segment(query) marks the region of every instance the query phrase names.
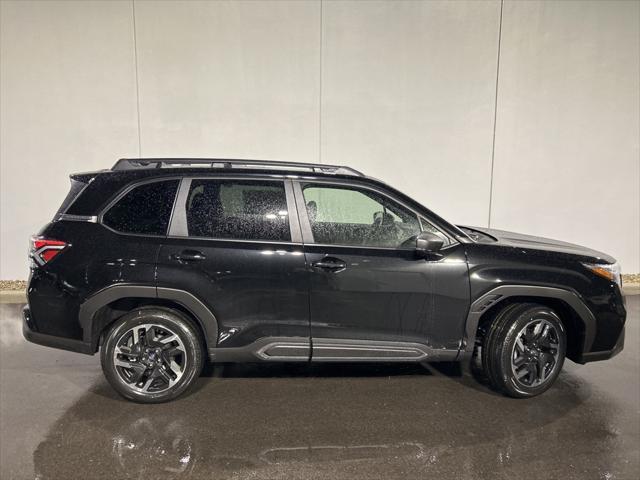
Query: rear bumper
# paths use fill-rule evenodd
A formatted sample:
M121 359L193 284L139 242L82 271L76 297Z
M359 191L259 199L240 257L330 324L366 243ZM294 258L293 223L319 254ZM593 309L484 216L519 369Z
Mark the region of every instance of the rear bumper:
M606 360L611 358L615 356L621 352L624 348L625 332L625 328L623 327L620 333L617 341L615 345L611 350L583 353L577 361L577 363L583 364L596 361Z
M34 330L29 307L25 306L23 310L23 323L22 328L24 338L29 342L53 348L76 352L91 355L95 354L95 350L91 344L78 340L40 333Z

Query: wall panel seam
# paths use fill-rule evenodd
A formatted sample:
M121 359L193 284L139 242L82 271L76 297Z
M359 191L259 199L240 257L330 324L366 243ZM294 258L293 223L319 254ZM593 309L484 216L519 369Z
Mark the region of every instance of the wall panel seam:
M141 144L141 131L140 108L139 81L138 60L137 37L136 19L135 0L132 0L132 14L133 36L134 62L136 94L136 109L137 119L138 141L138 157L142 159Z
M318 133L318 163L322 163L322 87L323 65L323 0L319 0L320 13L319 17L319 98L318 96L319 104Z
M500 15L497 52L496 74L494 104L494 113L492 139L491 160L490 181L488 213L488 222L487 222L489 229L491 226L491 221L493 201L494 177L495 153L496 137L497 115L498 96L499 88L500 62L502 32L503 16L504 0L501 0L500 7Z

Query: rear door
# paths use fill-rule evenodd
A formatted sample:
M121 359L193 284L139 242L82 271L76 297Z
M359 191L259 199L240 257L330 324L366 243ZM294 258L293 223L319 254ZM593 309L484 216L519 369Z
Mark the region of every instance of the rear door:
M306 258L310 273L310 307L313 360L374 359L400 359L425 355L437 349L442 358L455 357L462 337L469 296L468 270L464 250L460 244L440 231L417 213L381 191L337 181L300 181L295 184L296 199L298 204ZM427 229L443 236L446 244L440 255L429 259L419 258L415 252L415 235Z
M169 234L160 251L157 272L158 288L175 288L185 290L192 294L212 311L218 323L218 339L209 339L210 353L221 360L234 349L255 354L258 348L270 342L277 344L296 342L296 348L276 348L271 354L297 360L307 360L310 352L309 341L308 286L298 220L295 211L290 179L217 177L213 178L186 178L182 180L176 201Z

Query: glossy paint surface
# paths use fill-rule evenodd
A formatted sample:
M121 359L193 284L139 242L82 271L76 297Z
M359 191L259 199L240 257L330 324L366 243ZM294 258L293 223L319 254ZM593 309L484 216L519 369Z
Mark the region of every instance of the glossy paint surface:
M100 215L115 195L137 182L160 178L212 176L211 172L195 168L117 171L74 176L90 184L70 207L69 213L97 217L97 223L65 220L49 223L39 234L70 243L52 262L33 271L28 294L32 320L38 332L76 340L88 337L78 320L79 307L96 293L115 284L169 288L187 291L205 305L217 321L218 338L206 338L208 347L243 347L266 337L292 337L417 342L435 349L456 350L463 340L470 304L498 285L546 286L572 291L596 317L596 335L589 351L610 351L622 333L626 312L618 286L589 272L580 262L612 262L611 258L599 252L566 243L498 231L488 231L497 241L474 242L454 226L393 188L371 178L321 174L303 177L318 182L339 183L372 189L390 197L427 220L451 238L452 245L427 260L409 248L389 249L316 245L305 236L303 203L288 199L293 242L238 241L120 234L100 224ZM214 174L216 178L268 179L289 182L295 192L297 183L281 173L264 170ZM334 272L312 266L328 257L343 262L346 268ZM296 207L304 243L296 241ZM96 344L100 330L88 334ZM185 254L199 257L184 260Z
M32 316L38 332L81 340L83 336L78 317L80 305L90 296L111 285L132 283L153 286L155 281L155 264L160 245L160 238L118 234L98 224L85 222L68 222L62 221L49 223L39 234L51 238L62 240L70 244L53 261L43 267L33 269L27 293Z
M327 338L401 341L422 343L434 348L458 349L463 330L469 303L469 291L467 265L463 247L458 245L444 251L436 258L427 259L419 257L413 249L361 249L357 248L305 245L305 252L309 266L311 331L313 338ZM312 266L317 262L328 258L344 262L346 268L338 272Z
M356 364L267 364L221 365L208 369L197 381L193 392L170 403L159 405L139 405L121 399L104 380L98 358L49 349L25 342L20 331L20 306L0 305L0 479L83 479L258 479L409 480L447 478L464 480L551 479L635 479L640 469L640 386L640 296L627 297L629 313L626 349L612 360L579 366L568 361L553 388L537 398L517 401L492 392L456 364Z
M471 298L478 298L493 288L503 285L525 285L554 287L576 292L596 318L596 336L590 351L601 351L613 348L625 323L626 312L621 291L618 286L591 273L581 262L593 262L597 257L587 255L588 249L581 254L535 248L529 248L525 245L512 246L499 243L492 244L470 244L466 246L469 263Z
M172 238L165 241L158 258L157 287L175 288L188 291L203 301L211 310L218 321L219 347L234 347L248 344L262 337L273 336L309 337L308 304L308 283L304 257L301 246L289 244L240 242L181 238ZM200 252L206 258L194 261L179 261L174 257L185 251ZM210 338L209 347L217 346Z

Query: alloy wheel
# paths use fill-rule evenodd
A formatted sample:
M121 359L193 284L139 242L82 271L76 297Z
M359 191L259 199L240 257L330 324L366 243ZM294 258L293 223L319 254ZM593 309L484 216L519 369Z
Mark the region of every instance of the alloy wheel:
M543 384L551 377L558 365L560 349L560 336L555 326L546 319L534 319L525 325L518 334L511 354L511 369L516 382L526 387L537 387Z
M113 355L113 361L119 378L132 390L142 393L158 393L170 389L180 380L186 371L187 361L184 344L178 335L167 327L154 324L140 324L128 330L117 340Z

